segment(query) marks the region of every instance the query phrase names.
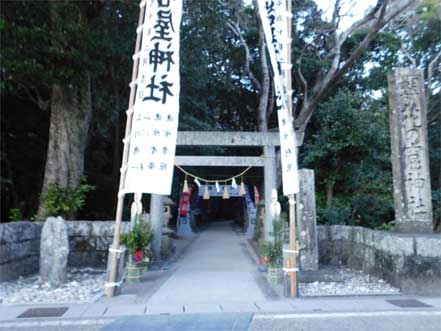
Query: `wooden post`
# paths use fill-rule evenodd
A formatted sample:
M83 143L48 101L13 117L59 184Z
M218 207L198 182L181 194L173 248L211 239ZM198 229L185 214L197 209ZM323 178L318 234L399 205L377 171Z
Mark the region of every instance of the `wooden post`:
M141 47L141 43L142 27L144 19L145 9L145 1L144 5L140 5L140 10L135 48L134 63L132 72L131 87L129 101L129 105L127 113L126 127L123 152L122 164L119 187L117 207L115 220L114 237L112 246L113 250L118 250L120 245L120 232L124 200L125 195L122 192L124 185L126 175L129 150L129 139L131 135L131 131L133 115L133 109L136 93L137 84L135 83L138 74L139 60L139 54ZM111 260L111 265L108 279L104 291L106 296L111 297L114 295L115 287L115 282L117 274L118 254L115 252L109 252L109 257Z
M290 232L290 250L289 254L290 258L289 269L291 269L290 274L290 293L292 297L298 297L297 272L296 270L297 266L297 256L298 248L296 242L296 237L295 200L295 195L293 194L289 196L289 206ZM286 52L287 65L285 71L285 75L287 86L287 102L288 112L293 120L292 103L292 95L291 64L292 66L291 53L292 42L291 35L291 26L292 0L287 0L287 29Z

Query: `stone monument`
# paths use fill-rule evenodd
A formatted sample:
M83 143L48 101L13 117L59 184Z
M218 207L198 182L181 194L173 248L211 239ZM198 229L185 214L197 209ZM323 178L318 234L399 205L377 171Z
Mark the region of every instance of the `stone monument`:
M301 169L299 172L299 192L297 196L297 232L300 244L302 248L299 255L300 266L300 270L305 271L314 271L318 270L318 251L317 228L316 212L315 193L314 171L310 169Z
M69 244L67 226L62 217L49 217L45 222L42 231L40 249L40 268L39 273L42 280L48 282L53 286L57 287L64 283L66 274L69 250Z
M428 149L426 103L424 89L423 71L415 68L397 68L388 74L390 114L391 155L393 170L393 182L396 229L401 232L432 232L433 228Z

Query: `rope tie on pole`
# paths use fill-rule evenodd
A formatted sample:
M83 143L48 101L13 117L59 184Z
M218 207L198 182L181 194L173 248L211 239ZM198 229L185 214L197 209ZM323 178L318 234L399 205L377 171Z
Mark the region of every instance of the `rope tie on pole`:
M143 31L143 27L145 26L142 25L140 26L138 26L136 30L136 33L139 34Z
M282 270L283 270L285 274L294 273L299 271L299 268L295 267L297 268L282 268Z
M284 252L291 254L298 254L299 252L299 250L285 249L283 249L283 253Z
M109 250L109 252L112 252L117 253L117 257L120 258L121 253L126 250L124 249L120 249L122 248L117 249L110 247Z
M107 288L112 287L120 287L122 285L123 281L122 279L120 282L105 282L105 285L103 285Z
M128 169L127 164L126 164L124 165L120 168L120 172L122 173L126 171L127 171L127 167Z
M138 80L137 79L129 83L129 87L132 88L133 88L138 84Z

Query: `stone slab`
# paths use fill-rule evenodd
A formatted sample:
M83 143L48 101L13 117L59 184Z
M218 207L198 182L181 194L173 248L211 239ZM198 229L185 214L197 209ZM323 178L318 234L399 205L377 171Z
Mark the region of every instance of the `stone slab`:
M168 304L190 304L232 302L243 303L245 293L249 302L266 300L265 294L260 287L256 279L258 272L253 260L245 252L242 243L245 239L243 235L235 235L232 231L230 222L219 222L210 226L196 237L176 264L177 271L172 274L165 282L147 301L147 305Z
M185 304L184 307L184 311L187 313L211 313L222 312L221 308L219 304L209 303L203 303L199 304L197 303L193 303L191 304Z
M375 237L375 246L376 248L393 255L400 255L409 256L414 255L414 238L411 236L403 236L395 234L384 232L376 232Z
M115 304L113 305L109 305L107 310L105 311L104 316L116 316L135 315L143 315L146 311L146 306L144 305L130 304Z
M349 226L341 225L335 225L331 227L330 228L330 239L335 240L353 241L353 227Z
M14 320L17 316L21 314L29 308L31 307L27 306L16 306L0 305L0 321Z
M214 131L179 131L177 137L177 146L196 146L194 145L203 146L263 146L267 145L278 146L280 145L280 138L278 132L236 132Z
M441 235L435 235L431 236L423 236L417 237L415 238L416 244L416 254L421 257L436 257L441 258L440 256L441 248Z
M297 195L297 238L303 248L301 250L299 255L300 269L303 270L318 270L318 250L317 227L315 191L314 170L309 169L301 169L299 172L299 185L300 189Z
M230 303L220 303L221 309L224 312L257 312L261 310L255 305L257 304L249 302L247 303L238 303L232 302L234 303L228 302Z
M43 281L48 281L53 286L59 287L65 282L69 250L69 241L67 225L63 218L59 217L48 217L43 227L41 236L40 251L40 264L39 275Z
M156 305L147 305L146 314L171 314L184 313L184 308L182 304L166 304L158 305L160 304Z
M88 308L89 308L88 305L83 305L76 304L74 305L69 305L68 310L64 313L63 318L79 318L83 316Z
M258 301L260 302L256 302L256 306L258 307L261 312L284 312L291 311L294 309L293 308L289 301Z
M423 70L415 68L395 68L388 75L389 97L389 112L391 147L391 156L393 175L393 190L396 220L396 230L402 232L433 232L432 217L432 209L427 130L427 107L425 98L424 75Z
M238 157L232 156L175 156L175 165L184 166L206 166L229 167L245 167L249 166L258 167L264 167L264 162L263 158L259 157L250 157L242 156Z
M419 297L418 300L423 302L436 308L441 309L441 298L435 298Z
M87 308L82 315L82 317L99 317L104 316L105 312L108 310L109 306L110 305L104 304L91 304L87 305Z
M103 327L101 331L158 331L160 330L175 331L248 331L253 315L252 313L213 313L211 314L187 314L165 315L157 315L141 316L125 317L115 321L112 323Z

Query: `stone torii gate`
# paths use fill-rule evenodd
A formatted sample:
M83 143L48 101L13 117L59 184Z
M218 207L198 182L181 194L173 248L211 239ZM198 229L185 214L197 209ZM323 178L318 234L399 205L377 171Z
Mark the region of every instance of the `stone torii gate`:
M248 147L258 147L262 148L262 156L190 156L176 155L175 160L175 164L181 166L230 167L245 167L252 166L264 168L264 192L265 210L264 233L265 240L270 240L270 233L272 230L272 218L270 214L271 198L271 190L276 187L277 172L276 174L276 147L280 146L279 132L238 132L216 131L184 131L178 133L177 142L177 146L222 146L247 148ZM154 194L152 194L150 208L151 220L154 233L153 251L156 256L160 255L162 223L162 196Z

